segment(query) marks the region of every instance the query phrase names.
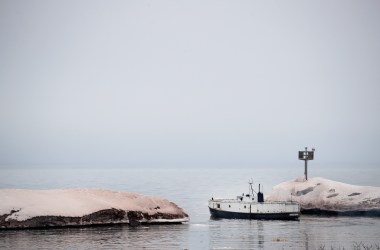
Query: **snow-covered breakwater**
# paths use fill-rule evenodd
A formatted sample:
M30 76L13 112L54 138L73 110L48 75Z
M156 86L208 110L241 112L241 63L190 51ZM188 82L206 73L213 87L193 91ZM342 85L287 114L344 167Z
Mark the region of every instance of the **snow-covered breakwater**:
M301 213L312 214L348 215L373 216L380 216L380 187L359 186L342 183L318 177L307 180L303 177L298 178L298 179L285 182L279 184L274 187L272 192L267 198L268 201L298 201L301 206Z
M158 197L126 192L121 192L99 189L68 189L46 190L6 189L0 189L0 229L19 228L51 227L68 226L77 226L111 224L128 223L132 225L142 223L179 223L188 221L189 217L183 210L174 203Z

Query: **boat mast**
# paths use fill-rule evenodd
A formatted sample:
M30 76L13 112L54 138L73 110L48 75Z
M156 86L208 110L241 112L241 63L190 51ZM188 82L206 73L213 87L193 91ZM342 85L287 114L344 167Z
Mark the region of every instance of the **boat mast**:
M248 194L251 195L249 196L253 198L254 197L253 186L252 188L253 183L253 179L249 180L249 191Z

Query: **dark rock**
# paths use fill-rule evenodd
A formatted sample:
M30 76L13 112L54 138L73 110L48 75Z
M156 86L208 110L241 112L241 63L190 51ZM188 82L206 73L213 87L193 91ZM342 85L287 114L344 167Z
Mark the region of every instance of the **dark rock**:
M314 187L309 187L305 189L300 191L297 191L295 195L298 196L304 195L314 190Z
M360 193L355 192L348 195L349 196L354 196L362 194Z
M132 226L138 226L143 222L147 222L152 219L164 219L168 220L173 219L179 219L183 218L182 215L176 214L172 214L156 213L152 215L138 211L129 211L127 212L123 210L113 208L111 209L101 210L85 216L79 217L53 216L39 216L28 219L24 221L20 221L12 219L5 220L10 214L0 215L0 229L11 229L34 228L70 227L77 226L101 225L116 224L128 224Z
M325 198L330 198L340 195L338 193L334 193L329 195Z
M301 209L301 213L303 214L316 215L337 216L355 216L374 217L379 217L380 215L380 209L366 210L356 210L346 211L328 210L320 209L314 208L316 209Z

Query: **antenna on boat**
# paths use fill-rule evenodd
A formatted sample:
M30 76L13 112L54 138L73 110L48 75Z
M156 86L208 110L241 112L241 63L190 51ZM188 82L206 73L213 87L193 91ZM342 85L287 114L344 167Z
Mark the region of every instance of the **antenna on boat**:
M248 183L251 185L253 184L253 179L251 178Z
M305 169L304 174L307 181L308 179L307 162L309 160L313 160L314 158L314 153L315 149L313 148L312 147L312 151L308 151L307 148L308 147L305 147L305 151L299 151L298 156L299 160L304 160L305 162Z
M253 194L252 195L254 194L253 186L252 188L253 183L253 179L250 179L248 183L249 183L249 194Z

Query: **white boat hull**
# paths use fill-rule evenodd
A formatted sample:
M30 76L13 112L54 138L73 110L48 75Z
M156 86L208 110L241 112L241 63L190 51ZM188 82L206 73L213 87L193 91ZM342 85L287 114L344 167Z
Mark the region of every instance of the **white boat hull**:
M300 207L298 203L294 202L251 202L234 200L224 199L209 200L209 209L212 217L215 218L243 219L267 219L290 220L295 220L299 218L300 212Z

